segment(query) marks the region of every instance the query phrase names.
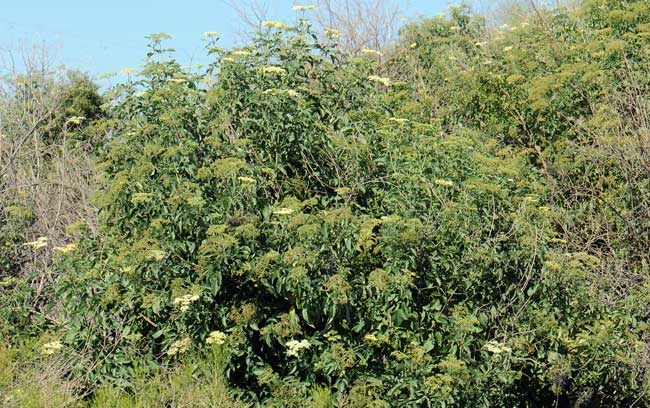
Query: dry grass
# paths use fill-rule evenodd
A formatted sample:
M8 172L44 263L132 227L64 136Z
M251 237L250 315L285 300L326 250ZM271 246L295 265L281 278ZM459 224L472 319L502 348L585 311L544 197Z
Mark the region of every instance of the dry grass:
M61 408L78 406L80 399L79 392L81 388L78 384L65 379L65 375L71 368L71 362L60 356L46 359L29 351L28 347L14 348L3 346L0 350L0 395L2 399L0 405L7 408Z
M33 351L30 345L21 348L0 347L0 406L11 408L139 408L159 407L196 408L241 408L249 406L236 398L228 388L223 375L223 361L224 355L220 353L194 356L189 358L183 363L171 368L162 368L153 372L136 374L132 381L131 392L113 384L106 384L97 389L68 379L68 375L79 360L65 354L46 356Z

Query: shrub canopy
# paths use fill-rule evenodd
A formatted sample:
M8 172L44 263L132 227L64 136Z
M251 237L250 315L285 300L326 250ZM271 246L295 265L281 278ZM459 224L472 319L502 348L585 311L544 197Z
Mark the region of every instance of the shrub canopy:
M629 405L647 389L647 216L647 167L630 162L628 154L646 161L640 136L647 99L650 8L645 2L587 1L577 12L546 11L542 18L492 32L463 8L453 8L450 16L421 21L403 29L399 46L383 62L377 52L351 58L336 51L332 38L318 36L303 19L293 26L270 24L242 49L222 50L213 34L204 39L215 62L204 70L179 65L164 45L165 34L152 35L145 67L111 92L110 116L97 126L113 129L101 153L100 232L83 240L60 263L57 293L65 323L65 344L95 356L90 379L126 382L142 366L171 363L189 352L223 341L228 351L226 376L251 399L277 406L300 406L318 392L353 406L504 406L594 402ZM636 112L627 112L621 98L634 89Z

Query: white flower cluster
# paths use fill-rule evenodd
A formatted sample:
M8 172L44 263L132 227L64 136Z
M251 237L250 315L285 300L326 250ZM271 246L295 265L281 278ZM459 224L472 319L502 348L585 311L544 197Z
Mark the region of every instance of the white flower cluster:
M455 184L452 181L440 179L438 179L434 181L435 184L446 187L451 187Z
M289 215L293 213L295 211L289 208L281 208L272 212L275 215Z
M54 247L54 249L55 251L63 254L71 252L75 250L77 246L77 244L75 243L71 243L64 246L58 247Z
M54 342L47 343L43 345L42 350L42 354L49 355L51 355L55 353L63 348L63 344L59 341L52 341Z
M209 333L207 340L206 338L206 343L211 345L214 344L218 345L222 345L226 342L227 336L226 334L220 331L211 331L213 332Z
M342 32L339 30L331 28L325 28L325 35L330 38L335 39L339 38L342 36Z
M482 348L489 352L495 354L507 353L511 353L512 349L503 343L500 343L496 341L492 340L486 343Z
M238 180L242 182L243 183L250 184L254 184L257 182L256 179L249 177L241 176L243 177L238 177Z
M286 71L283 68L275 66L267 66L262 68L261 67L260 72L263 74L274 74L279 76L283 76L286 75Z
M264 95L268 95L268 94L276 96L288 96L294 98L295 98L299 97L299 93L294 90L288 89L284 89L270 88L272 89L268 89L263 92Z
M131 197L131 203L136 204L145 203L149 203L153 201L153 200L156 196L156 194L150 193L133 193Z
M47 237L39 237L34 241L28 242L23 244L23 246L30 247L33 249L40 249L48 246L48 241L49 241Z
M400 124L404 124L408 122L408 119L402 118L390 117L388 120L395 123Z
M152 249L154 250L149 250L146 255L148 259L152 259L158 261L160 261L164 259L167 253L161 250Z
M379 83L387 87L389 87L391 86L391 82L389 78L382 77L373 75L372 75L368 77L368 79L370 82L374 82Z
M371 49L363 49L360 51L364 54L368 55L372 55L379 56L379 57L384 56L382 55L384 54L379 51Z
M292 10L297 11L307 11L318 10L319 7L315 5L296 5L292 7Z
M282 22L276 21L264 21L260 24L266 28L289 29L289 25L286 24Z
M199 299L199 295L193 294L195 295L189 295L189 294L174 299L173 302L174 305L180 305L180 310L181 312L185 312L189 309L191 304Z
M311 347L311 343L307 340L304 339L300 341L295 340L291 340L286 343L287 349L288 347L287 354L288 357L297 357L303 349L308 349Z
M187 337L185 338L177 341L171 344L169 348L166 353L168 356L172 356L186 352L190 347L192 343L190 338Z
M250 51L242 50L231 51L230 55L234 57L240 57L252 55L252 54Z
M78 125L82 123L86 118L82 116L71 116L66 122L66 124L71 124Z

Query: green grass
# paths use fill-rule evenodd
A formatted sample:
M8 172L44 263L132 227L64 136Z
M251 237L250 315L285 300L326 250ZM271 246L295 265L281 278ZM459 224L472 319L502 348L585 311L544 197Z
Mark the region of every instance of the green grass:
M191 356L173 367L157 369L153 372L142 372L135 375L129 388L112 385L104 385L96 389L85 387L80 383L68 380L66 376L73 364L72 359L61 355L45 356L39 355L36 343L26 343L10 347L4 346L0 347L0 394L2 398L1 406L9 408L109 408L190 407L217 408L222 407L247 407L245 403L239 401L228 388L223 376L223 351L213 350L205 354Z

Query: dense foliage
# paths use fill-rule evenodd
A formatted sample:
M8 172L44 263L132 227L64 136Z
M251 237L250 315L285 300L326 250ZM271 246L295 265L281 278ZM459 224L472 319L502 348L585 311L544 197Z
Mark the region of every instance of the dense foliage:
M204 40L215 62L205 69L181 66L165 46L166 34L152 35L145 67L110 92L107 116L83 131L110 129L108 138L96 144L101 189L95 200L100 214L98 231L59 251L55 283L60 340L46 346L77 358L68 375L87 381L138 388L134 378L182 362L192 353L223 353L225 376L244 400L271 406L627 406L648 404L648 262L650 199L648 186L650 7L645 1L590 0L573 12L557 8L495 31L463 7L451 8L449 14L405 26L395 49L385 54L370 49L353 58L336 50L336 32L314 33L305 19L292 26L268 21L246 47L234 50L219 49L217 33L206 33Z

